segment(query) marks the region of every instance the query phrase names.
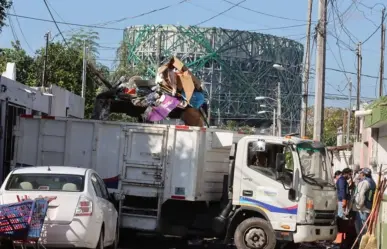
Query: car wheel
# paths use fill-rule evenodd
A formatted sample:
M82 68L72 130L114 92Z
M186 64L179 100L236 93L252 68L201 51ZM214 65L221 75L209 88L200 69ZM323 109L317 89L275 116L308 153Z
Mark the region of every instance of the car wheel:
M237 249L274 249L276 245L276 237L274 232L269 223L265 220L258 218L248 218L239 224L234 234L234 242Z
M96 249L104 249L104 235L103 228L101 228L101 230L97 246L96 245Z

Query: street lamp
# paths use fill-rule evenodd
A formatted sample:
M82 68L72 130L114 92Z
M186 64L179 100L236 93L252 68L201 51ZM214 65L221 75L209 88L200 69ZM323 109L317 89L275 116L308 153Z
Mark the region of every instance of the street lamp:
M257 101L261 100L268 99L275 101L277 101L273 98L264 96L257 96L259 97L255 97L256 102Z
M281 119L280 121L281 111L281 107L280 88L280 83L278 83L278 91L277 100L273 98L265 96L259 96L255 97L255 99L256 101L265 100L265 99L270 100L274 102L277 102L277 104L276 108L273 108L273 123L274 129L277 128L278 130L278 135L281 136L282 134ZM277 124L275 124L276 113L278 114L277 117Z
M278 64L273 64L273 68L274 68L280 71L284 71L285 69L282 65Z
M272 113L273 115L273 128L272 132L274 137L276 134L276 110L277 109L273 108L273 111L264 110L260 111L258 111L258 114Z

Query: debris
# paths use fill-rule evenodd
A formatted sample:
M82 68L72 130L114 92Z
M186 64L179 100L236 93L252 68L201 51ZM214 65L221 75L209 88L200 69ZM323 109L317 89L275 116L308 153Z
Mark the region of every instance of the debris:
M129 108L144 108L141 116L145 121L154 122L160 121L168 118L168 115L176 109L181 109L180 117L186 125L203 127L203 120L206 121L205 112L202 110L205 103L205 100L201 83L178 58L172 57L168 63L159 67L155 80L145 80L138 76L131 77L127 83L123 77L112 87L115 88L115 93L109 94L104 93L99 95L100 99L112 99L115 101L129 102L133 105L125 105ZM112 110L109 103L105 103L105 109ZM94 114L94 116L101 117L101 114ZM108 91L112 93L112 88ZM101 112L101 108L97 109Z

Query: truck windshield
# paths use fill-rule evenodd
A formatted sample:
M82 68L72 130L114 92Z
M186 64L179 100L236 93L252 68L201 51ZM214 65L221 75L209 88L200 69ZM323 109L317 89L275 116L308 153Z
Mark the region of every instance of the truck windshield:
M327 165L325 148L320 146L315 146L311 143L304 143L297 145L297 152L299 156L301 169L304 179L310 183L316 185L324 186L325 185L330 185L334 186L332 178L329 174Z

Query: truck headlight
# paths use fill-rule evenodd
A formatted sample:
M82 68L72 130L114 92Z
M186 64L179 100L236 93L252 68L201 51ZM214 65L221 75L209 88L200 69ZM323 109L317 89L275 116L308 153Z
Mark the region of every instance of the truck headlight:
M315 214L314 207L314 203L313 198L307 197L306 200L306 222L308 223L312 223L314 222Z

